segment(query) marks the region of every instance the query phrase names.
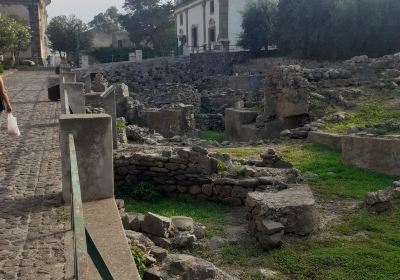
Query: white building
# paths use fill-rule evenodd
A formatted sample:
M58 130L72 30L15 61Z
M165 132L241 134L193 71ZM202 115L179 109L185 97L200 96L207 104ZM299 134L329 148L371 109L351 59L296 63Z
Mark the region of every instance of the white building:
M185 53L201 52L205 50L242 50L236 46L240 35L242 31L241 25L242 19L241 13L244 9L246 5L250 0L175 0L175 12L177 28L178 46Z

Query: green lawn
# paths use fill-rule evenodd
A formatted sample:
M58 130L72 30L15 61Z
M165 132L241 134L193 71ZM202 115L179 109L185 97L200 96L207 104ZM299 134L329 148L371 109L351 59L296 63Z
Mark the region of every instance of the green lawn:
M211 202L185 201L165 198L156 203L131 201L126 201L126 212L137 212L141 213L152 212L166 217L179 216L188 216L193 218L195 222L203 223L207 228L207 233L210 237L214 234L222 234L225 225L229 222L225 218L225 214L229 211L229 207L219 204Z
M340 153L322 145L312 144L291 144L287 145L279 145L275 147L280 155L294 164L294 166L303 172L310 172L319 176L315 177L310 177L306 179L312 188L319 193L327 197L334 196L339 196L355 198L361 198L368 192L378 190L388 186L396 179L395 177L368 171L348 165L342 163ZM240 147L236 148L222 148L214 149L214 151L228 154L235 158L259 158L259 154L266 150L266 147Z
M213 131L209 130L207 131L202 131L200 137L201 139L206 140L212 141L223 142L224 140L224 132L218 131Z
M311 144L305 144L300 146L296 145L284 146L279 149L279 153L286 159L293 163L295 167L304 172L311 172L318 175L318 177L312 178L307 178L307 183L309 183L314 190L325 196L339 196L357 198L363 197L367 192L379 190L391 185L396 177L368 171L349 165L342 164L341 156L339 152L332 150L323 145Z
M360 110L356 112L349 113L349 117L347 121L341 122L331 121L321 127L321 129L327 132L336 133L346 134L348 128L353 127L364 127L368 125L381 123L388 120L400 121L400 112L395 108L387 108L382 101L376 100L378 101L370 101L366 102L360 106ZM371 129L370 133L383 134L388 134L393 132L393 131L382 129Z
M342 224L333 229L331 233L333 237L321 240L299 239L295 244L285 245L282 249L273 251L265 257L270 267L279 271L286 275L290 275L290 279L358 280L373 279L400 279L400 203L397 203L393 211L379 215L372 215L363 211L350 217Z

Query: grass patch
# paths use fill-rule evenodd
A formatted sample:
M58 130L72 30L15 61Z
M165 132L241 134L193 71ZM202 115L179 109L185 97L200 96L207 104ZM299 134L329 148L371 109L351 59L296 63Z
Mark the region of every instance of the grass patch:
M340 196L358 198L362 197L368 192L375 191L386 187L392 184L396 177L368 171L342 163L341 157L340 153L322 145L312 144L284 146L278 149L280 154L286 159L293 163L296 168L303 172L311 172L317 174L319 177L312 178L308 178L307 181L315 190L324 195L329 196L337 195Z
M399 279L400 271L400 220L400 204L396 203L394 211L380 215L372 215L365 212L351 216L341 225L333 230L342 236L324 240L299 239L296 244L286 245L280 250L273 251L268 255L267 260L271 268L279 270L284 274L289 275L291 279L321 279L336 280L350 279L354 280L375 279ZM355 234L361 231L367 232L367 236L359 236Z
M227 154L235 158L260 159L260 154L266 151L266 147L237 147L233 148L218 148L210 149L214 152L217 152L223 154Z
M385 121L390 120L400 121L400 112L397 110L385 108L383 102L379 101L370 101L365 103L361 106L360 111L356 112L350 113L347 121L343 122L336 122L332 121L331 123L325 124L321 127L322 130L327 132L334 133L339 133L343 134L347 133L347 129L351 127L366 127L367 125L381 123ZM392 132L392 131L382 131L377 134L384 134Z
M204 140L212 141L223 142L224 140L224 132L217 131L213 131L209 130L207 131L202 131L201 134L200 138Z
M179 216L188 216L193 218L195 222L203 223L207 228L207 235L222 234L225 226L229 221L225 220L225 215L228 211L229 207L212 202L184 201L169 199L163 199L156 203L132 201L126 201L126 212L137 212L141 213L152 212L166 217Z
M312 178L307 178L307 181L314 190L327 197L336 196L359 198L363 197L367 192L379 190L384 188L392 184L396 177L368 171L342 163L341 154L325 146L316 144L309 144L299 145L294 144L292 145L280 145L276 147L280 155L290 162L302 172L311 172L318 175L318 177ZM217 148L212 151L228 154L235 158L246 158L259 159L259 155L267 149L264 147L240 147L236 148Z

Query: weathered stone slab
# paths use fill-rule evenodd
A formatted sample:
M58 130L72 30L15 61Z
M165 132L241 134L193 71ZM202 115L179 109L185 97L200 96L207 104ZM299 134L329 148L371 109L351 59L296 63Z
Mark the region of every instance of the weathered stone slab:
M252 220L268 219L282 223L285 227L285 232L293 233L301 235L308 235L314 231L316 224L315 201L314 197L309 187L304 185L296 185L288 189L274 193L266 192L252 192L247 194L246 205L250 212Z

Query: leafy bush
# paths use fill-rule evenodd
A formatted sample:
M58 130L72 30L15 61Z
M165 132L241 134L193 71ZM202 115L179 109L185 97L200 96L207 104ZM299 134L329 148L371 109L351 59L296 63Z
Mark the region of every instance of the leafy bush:
M154 202L158 202L161 198L160 190L159 189L154 183L150 182L141 182L135 185L134 185L130 194L130 197L135 200L139 201Z
M218 173L219 173L223 172L228 171L228 167L227 166L223 161L219 160L217 162L217 167Z
M146 269L146 257L142 250L136 246L134 245L132 245L130 250L133 257L138 270L141 277L143 277L143 275Z
M0 74L4 72L4 69L2 64L0 64Z
M123 131L125 128L125 122L123 120L119 119L117 119L116 126L118 131Z
M232 171L232 175L236 177L245 177L246 175L246 170L243 166L239 165L235 165Z

